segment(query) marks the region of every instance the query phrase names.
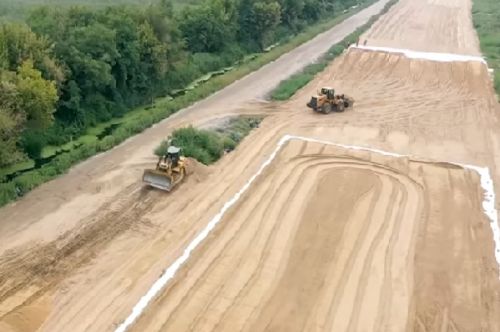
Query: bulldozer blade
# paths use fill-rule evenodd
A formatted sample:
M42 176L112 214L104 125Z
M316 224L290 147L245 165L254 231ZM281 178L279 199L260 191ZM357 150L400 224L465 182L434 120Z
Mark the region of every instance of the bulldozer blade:
M145 170L143 176L143 182L155 188L166 191L171 191L171 190L175 184L170 179L167 175L161 173L154 170Z

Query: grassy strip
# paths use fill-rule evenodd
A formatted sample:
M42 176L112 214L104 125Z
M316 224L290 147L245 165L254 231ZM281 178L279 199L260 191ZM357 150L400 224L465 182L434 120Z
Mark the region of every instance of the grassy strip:
M128 113L120 120L120 125L112 134L99 140L94 136L83 136L77 140L77 144L73 143L74 148L70 151L54 158L51 162L44 165L39 169L27 172L6 183L0 183L0 206L17 199L41 184L48 181L65 172L72 166L98 153L106 151L119 144L128 138L143 131L158 122L166 118L172 114L212 94L285 54L322 32L327 30L375 2L377 0L369 0L357 7L330 20L321 22L306 29L286 42L251 60L242 64L236 69L217 77L177 98L173 99L167 97L157 99L153 107L142 107Z
M197 129L192 126L175 130L169 140L163 141L154 151L157 156L164 156L170 144L182 148L183 154L188 157L191 157L206 165L212 164L222 157L226 151L230 151L234 149L244 137L248 135L250 131L258 126L263 118L247 117L240 117L231 120L224 128L220 128L216 130L201 129Z
M339 42L331 47L320 59L314 63L307 66L301 71L282 81L271 93L271 100L283 101L288 99L296 93L296 92L310 82L315 76L317 74L325 69L331 61L341 54L352 44L356 42L361 35L370 28L373 23L382 15L386 13L398 0L392 0L388 2L380 13L371 17L369 21Z
M481 51L486 58L488 63L488 66L494 70L494 86L498 95L500 95L500 2L497 0L474 0L473 3L472 13L474 26L479 36Z

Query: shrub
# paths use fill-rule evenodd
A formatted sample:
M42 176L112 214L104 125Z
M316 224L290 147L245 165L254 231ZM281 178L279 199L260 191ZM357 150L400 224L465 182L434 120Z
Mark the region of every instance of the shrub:
M65 169L66 171L72 164L70 160L69 162L65 164L59 165L57 163L53 163L55 164L50 166L47 165L39 169L39 174L45 179L49 179L54 177L62 173L63 173Z
M238 135L238 140L233 139L232 137L226 136L223 139L223 144L224 150L228 150L231 151L235 149L239 141L241 141L242 138Z
M57 121L50 127L43 131L44 132L39 135L43 135L44 141L49 145L62 145L70 141L72 138L82 134L82 128L79 128L75 125L62 124L61 122Z
M116 141L115 137L111 135L109 135L105 137L100 141L99 140L98 146L100 151L105 151L111 148L115 145L115 141Z
M288 79L280 83L279 87L271 93L271 98L274 100L280 100L280 101L289 99L294 93L311 81L314 75L306 73L300 73L292 76Z
M194 158L207 165L212 163L219 159L223 153L224 149L223 140L219 134L213 131L200 129L196 129L191 126L189 127L183 128L176 130L172 133L172 144L182 148L186 156Z
M193 64L197 67L200 73L206 73L217 70L225 66L223 59L219 55L212 53L196 53L192 55L192 60Z
M193 158L206 165L208 165L214 162L219 158L215 159L208 153L209 152L201 147L192 145L183 148L183 152L185 156Z
M167 150L170 144L168 140L163 140L158 147L154 150L154 154L159 157L164 156L167 152Z
M17 194L18 196L22 196L38 185L44 181L44 179L41 175L37 170L36 170L24 174L16 178L13 182L16 188Z
M66 154L62 154L54 159L50 164L50 166L45 165L40 171L45 172L46 172L51 175L51 170L53 170L59 174L63 172L71 166L73 162L70 155Z
M329 53L335 57L341 55L345 48L342 45L336 44L331 48Z
M223 155L225 150L233 150L242 139L254 128L259 124L262 118L252 118L243 117L231 120L226 128L219 130L219 132L212 130L197 129L190 126L185 128L181 128L174 131L169 139L163 141L154 151L157 156L161 156L165 155L170 144L182 148L183 155L193 158L206 165L213 163L219 159Z
M1 183L0 186L0 206L2 206L15 199L18 197L17 194L15 185L12 181L8 183Z
M31 131L27 131L24 135L21 142L24 151L30 158L35 160L40 159L42 150L45 143L42 140L42 136L35 132Z

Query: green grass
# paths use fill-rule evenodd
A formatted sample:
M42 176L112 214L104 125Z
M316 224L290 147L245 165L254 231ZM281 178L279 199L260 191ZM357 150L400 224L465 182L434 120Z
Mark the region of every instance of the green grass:
M4 168L0 168L0 179L7 175L20 171L31 168L35 165L33 160L25 160L27 161L20 162Z
M494 86L496 91L500 96L500 1L496 0L473 0L473 6L472 10L474 26L475 27L479 37L481 50L488 63L488 66L494 70Z
M309 83L315 76L326 68L332 60L341 54L350 45L356 42L361 35L363 33L368 30L371 26L378 18L389 10L398 0L390 0L380 13L372 17L368 22L346 37L340 42L334 45L316 62L307 66L301 71L282 81L271 93L271 100L283 101L288 99L294 95L297 91Z
M292 50L322 32L329 29L349 17L375 2L377 0L368 0L356 8L331 19L321 21L314 25L310 26L300 33L268 52L247 58L231 71L216 77L179 97L172 99L168 97L156 99L152 107L139 107L129 112L122 118L114 119L89 129L85 135L68 144L77 146L69 152L61 154L39 169L28 172L7 183L0 183L0 207L22 196L37 186L52 179L65 172L73 165L100 152L106 151L119 144L128 138L139 133L176 112L214 93ZM120 124L112 134L100 140L95 136L104 128L113 123ZM67 145L56 147L48 147L43 151L44 157L69 146Z
M90 134L85 135L81 136L77 139L60 146L45 146L42 150L41 154L41 158L48 158L62 151L68 151L77 147L81 145L94 143L98 141L97 134L94 135Z
M305 69L298 73L293 75L289 78L281 82L277 88L272 91L271 96L271 100L283 101L288 99L295 94L295 92L302 88L312 80L316 74L322 71L326 66L326 61L321 61L321 62L309 65Z

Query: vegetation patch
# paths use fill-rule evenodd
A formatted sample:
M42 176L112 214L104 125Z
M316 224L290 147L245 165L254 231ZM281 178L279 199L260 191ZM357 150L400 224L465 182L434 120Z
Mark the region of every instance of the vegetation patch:
M287 79L282 81L271 93L271 99L274 100L283 101L288 99L295 94L295 92L303 87L312 80L317 73L321 72L325 68L328 63L325 56L319 62L309 65L301 71L293 75Z
M21 20L26 19L30 12L35 8L48 5L53 6L68 8L72 6L87 6L96 9L102 9L109 6L122 6L124 5L137 7L152 3L156 0L76 0L0 0L0 21L4 21ZM171 0L172 5L176 8L182 8L187 6L199 4L202 0Z
M498 95L500 95L500 2L497 0L474 0L473 3L472 13L474 26L479 36L481 50L488 63L488 66L494 70L493 74L494 86Z
M220 159L226 153L233 150L242 141L244 137L248 135L252 129L257 128L262 120L262 117L240 117L233 118L225 125L216 129L198 129L191 126L175 130L169 138L165 140L156 148L154 152L157 156L161 156L165 155L168 148L171 145L182 148L184 156L193 158L206 165L210 165Z
M315 76L317 74L325 69L329 64L333 60L352 44L356 43L361 35L370 28L373 23L382 15L386 13L398 0L391 0L386 4L384 8L379 14L372 16L368 22L357 29L338 43L334 45L321 57L314 63L309 65L299 72L284 80L272 91L270 96L272 100L283 101L288 99L296 93L300 89L310 82Z

